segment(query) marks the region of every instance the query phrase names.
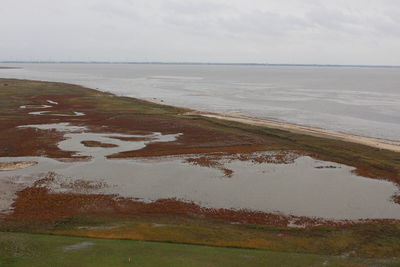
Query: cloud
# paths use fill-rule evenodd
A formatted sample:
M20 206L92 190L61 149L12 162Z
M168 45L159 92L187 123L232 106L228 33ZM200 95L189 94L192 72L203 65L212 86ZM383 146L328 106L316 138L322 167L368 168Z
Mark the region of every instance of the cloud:
M125 0L90 0L86 1L72 0L3 0L0 12L0 60L20 59L91 60L219 61L232 62L238 61L308 63L355 64L400 64L397 48L400 44L400 1L394 0L283 0L279 1L267 0L158 0L145 1Z

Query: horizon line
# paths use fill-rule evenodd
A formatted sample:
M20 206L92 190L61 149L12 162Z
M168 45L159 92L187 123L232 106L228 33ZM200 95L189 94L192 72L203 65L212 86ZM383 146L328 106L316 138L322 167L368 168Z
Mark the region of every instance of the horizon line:
M231 63L225 62L187 62L151 61L63 61L41 60L4 60L0 62L0 63L11 64L25 63L32 64L145 64L149 65L153 64L155 65L159 64L160 65L224 65L261 66L300 66L331 67L363 67L370 68L374 67L379 68L400 68L400 65L385 65L363 64L328 64L306 63L266 63L244 62L235 62Z

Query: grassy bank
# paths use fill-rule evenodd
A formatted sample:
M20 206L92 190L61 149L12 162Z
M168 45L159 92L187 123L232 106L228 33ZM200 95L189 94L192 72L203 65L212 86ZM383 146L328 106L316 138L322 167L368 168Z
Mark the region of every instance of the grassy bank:
M332 266L398 266L399 261L391 260L380 260L326 256L320 255L275 252L256 250L187 245L123 240L111 240L60 236L7 233L0 232L0 266L97 266L201 266Z
M167 214L160 213L152 216L142 214L128 218L116 217L102 217L96 216L72 217L60 219L53 223L45 224L31 221L0 223L0 230L7 231L76 236L115 239L124 239L148 241L155 241L228 247L257 248L273 251L282 251L296 253L310 253L343 256L375 258L391 258L399 256L400 248L400 224L385 222L366 223L343 227L339 226L321 226L308 229L246 224L234 224L221 220L214 220Z

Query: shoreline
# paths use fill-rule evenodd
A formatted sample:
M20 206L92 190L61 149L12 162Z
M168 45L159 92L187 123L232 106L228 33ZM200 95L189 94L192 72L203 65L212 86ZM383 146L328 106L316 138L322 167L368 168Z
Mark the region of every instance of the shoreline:
M400 152L400 141L397 141L386 139L354 134L341 132L310 126L286 122L242 116L233 116L218 112L213 112L198 110L181 106L158 102L148 99L129 96L122 96L143 101L153 104L167 106L190 111L183 114L188 116L192 115L213 118L236 122L252 125L287 131L292 133L308 135L310 136L337 140L364 145L375 148L388 150L395 152ZM59 81L41 80L34 80L28 79L30 81L69 84L79 86L81 87L99 91L105 93L110 92L105 89L90 87L77 83L72 83ZM24 81L26 79L14 78L6 78L0 77L0 79L8 79ZM0 67L0 69L19 69L19 67Z
M285 122L248 117L244 117L228 115L222 113L197 110L180 106L170 105L172 104L161 103L147 99L128 96L123 96L129 98L136 99L158 105L163 105L181 109L192 110L188 112L183 115L194 115L225 120L242 123L255 126L260 126L275 129L287 131L298 134L303 134L315 137L325 138L337 140L359 144L400 153L400 141L397 141L379 138L360 135L345 133L327 129ZM94 90L98 90L102 92L107 92L107 90L103 90L99 88L86 87L85 85L75 84L74 85L85 87Z
M149 99L132 97L130 96L122 96L128 98L135 99L157 105L167 106L179 109L188 110L190 111L182 114L186 116L199 116L213 118L235 122L243 123L249 125L258 126L287 131L293 133L306 135L315 137L324 138L360 144L379 149L387 150L400 153L400 141L396 141L392 140L366 136L340 132L316 127L272 120L228 115L221 113L197 110L169 104L156 102ZM31 81L53 83L57 83L77 86L106 93L108 92L102 89L89 87L76 83L56 82L45 80L37 80L10 78L4 78L0 77L2 80L7 79L23 81Z
M183 114L188 116L193 115L207 117L242 123L257 126L261 126L276 129L287 131L298 134L303 134L316 137L326 138L349 142L350 142L380 149L384 149L396 152L400 152L400 141L396 141L376 138L345 133L319 128L308 126L270 120L242 117L231 116L220 113L216 113L201 111L193 111Z

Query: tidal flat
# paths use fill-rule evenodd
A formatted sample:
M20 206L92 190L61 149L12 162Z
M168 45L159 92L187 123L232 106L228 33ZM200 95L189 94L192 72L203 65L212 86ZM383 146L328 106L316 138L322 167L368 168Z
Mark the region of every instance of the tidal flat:
M337 254L351 253L355 255L373 257L396 256L400 250L400 207L398 200L400 177L400 153L355 143L196 115L193 111L110 94L69 84L6 79L0 79L0 162L38 162L22 169L0 171L1 193L0 201L1 217L0 230L49 233L116 238L123 238L244 247ZM224 238L210 237L210 232L218 226L224 232L231 232ZM313 244L339 239L343 242L320 247ZM363 232L373 231L369 241L363 241ZM169 230L158 238L156 233L167 225ZM302 243L301 248L295 246L296 241ZM193 231L199 235L197 239L192 236ZM162 227L149 227L148 223Z
M31 128L50 131L54 130L63 132L65 139L57 144L59 149L73 152L75 156L84 157L88 160L63 162L44 157L22 157L0 158L0 162L39 162L37 166L15 170L7 170L0 173L0 177L3 182L23 184L27 187L32 186L32 182L46 177L47 173L54 173L58 177L45 184L54 193L82 193L82 187L64 187L65 183L73 184L79 182L103 185L95 188L85 188L85 193L115 195L128 198L135 198L147 202L162 199L177 199L188 202L193 202L201 206L214 209L246 210L259 212L280 213L288 215L314 217L331 220L390 219L400 219L400 205L391 200L398 192L396 185L391 182L376 180L351 174L354 168L341 164L318 160L290 151L278 160L282 155L282 151L252 153L253 159L241 154L234 157L214 154L214 162L218 165L205 166L197 161L201 157L211 158L210 154L190 155L190 162L187 157L178 156L126 159L108 159L107 156L126 151L133 151L145 148L148 144L177 141L181 133L165 135L158 133L146 135L132 135L113 133L89 133L85 127L74 126L66 123L53 124L23 125L18 128ZM10 191L10 187L3 187L0 192L4 194ZM136 138L136 141L125 141L117 138ZM269 159L259 162L254 161L258 158ZM12 199L2 199L8 203L12 203ZM228 175L222 170L230 170ZM86 146L89 141L94 145Z

